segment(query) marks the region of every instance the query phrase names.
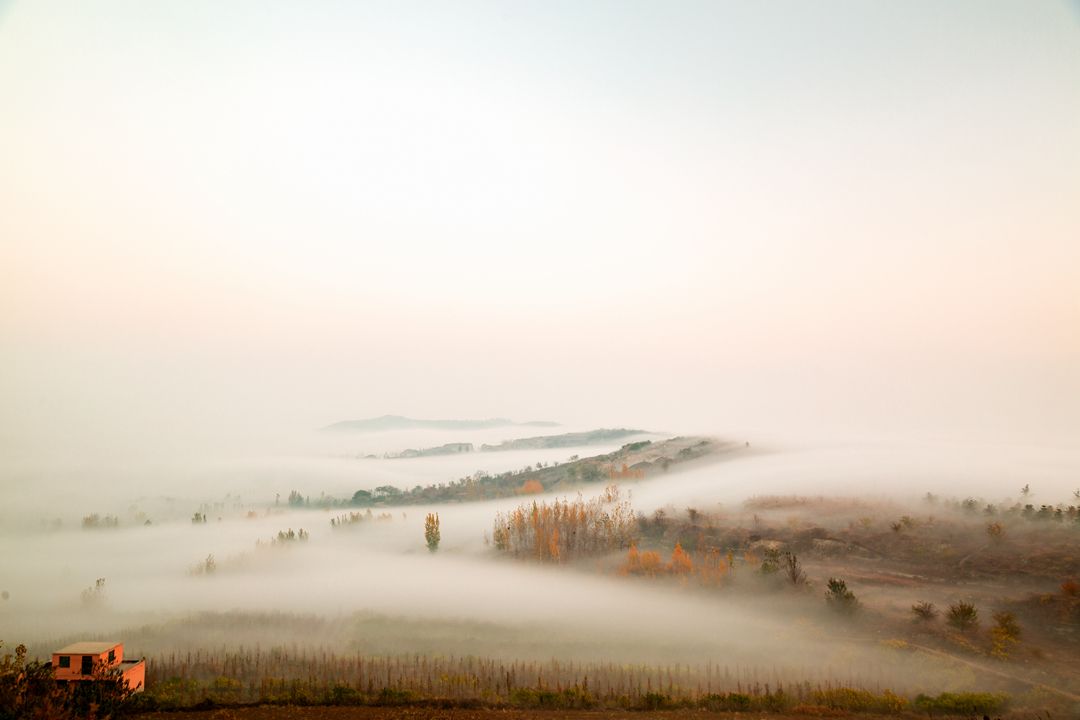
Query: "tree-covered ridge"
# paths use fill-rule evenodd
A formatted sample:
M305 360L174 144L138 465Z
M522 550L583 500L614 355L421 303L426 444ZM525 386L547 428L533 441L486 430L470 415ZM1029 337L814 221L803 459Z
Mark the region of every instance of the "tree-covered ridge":
M645 430L621 428L602 428L596 430L512 439L495 444L481 444L479 452L488 452L529 449L545 449L580 446L607 443L635 436L652 434ZM433 447L416 449L412 448L395 453L385 453L383 459L402 459L474 452L478 450L472 443L456 442ZM367 459L376 459L375 455L367 455Z
M568 490L582 484L608 480L614 477L646 477L667 470L671 465L699 458L734 446L714 439L698 437L677 437L661 442L643 441L630 443L613 452L588 458L571 457L567 463L539 463L494 475L481 471L454 481L404 490L391 486L379 486L372 491L358 490L349 503L354 506L381 506L473 501L552 491Z
M651 433L640 429L616 428L603 428L590 431L566 433L555 435L541 436L509 440L496 444L482 444L480 449L485 452L494 451L529 449L545 449L565 447L572 447L609 442L637 435L646 435Z

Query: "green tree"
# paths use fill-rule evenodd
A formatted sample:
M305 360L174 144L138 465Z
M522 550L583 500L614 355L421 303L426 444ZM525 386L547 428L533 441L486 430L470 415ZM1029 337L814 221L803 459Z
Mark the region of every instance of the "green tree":
M844 580L837 578L829 578L825 595L826 605L839 614L850 616L857 612L860 604L853 592L848 589Z
M402 491L396 487L387 485L385 486L380 486L375 488L374 493L374 500L379 501L392 501L400 497L402 493Z
M960 631L964 632L978 625L978 612L974 605L961 601L954 604L950 605L947 615L947 620L948 624Z

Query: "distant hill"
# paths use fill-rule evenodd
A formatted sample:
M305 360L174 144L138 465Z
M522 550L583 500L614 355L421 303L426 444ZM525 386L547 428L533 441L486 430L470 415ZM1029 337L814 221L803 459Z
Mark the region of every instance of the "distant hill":
M437 447L417 449L408 449L395 454L387 454L383 456L388 459L399 458L412 458L456 454L474 452L474 447L472 443L449 443Z
M374 418L338 422L320 429L326 431L375 432L393 430L414 429L474 430L510 426L557 427L559 423L548 421L515 422L506 418L495 418L480 420L434 420L418 419L394 415L385 415Z
M557 435L540 436L508 440L494 445L482 444L478 451L485 452L530 449L545 449L582 446L612 442L632 436L651 434L643 430L618 428L620 429L601 429L585 432L566 433ZM403 459L475 452L474 444L470 443L457 442L429 448L409 449L396 453L386 453L383 457L389 459Z
M532 437L509 440L494 445L484 444L479 448L484 452L510 450L529 449L541 449L579 446L611 442L631 436L649 434L647 430L619 428L617 429L599 429L586 432L566 433L558 435Z

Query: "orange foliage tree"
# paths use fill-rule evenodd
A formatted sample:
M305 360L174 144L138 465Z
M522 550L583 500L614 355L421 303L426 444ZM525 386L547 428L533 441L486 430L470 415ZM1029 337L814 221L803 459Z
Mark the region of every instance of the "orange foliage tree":
M626 560L619 570L621 574L629 574L653 577L664 569L659 553L652 551L640 552L634 543L629 548Z
M526 481L525 481L518 491L519 494L538 494L544 492L544 487L540 481L535 479L531 479Z
M689 554L682 549L681 543L677 542L673 550L668 569L672 574L681 575L688 575L693 573L694 568L692 560Z
M665 565L657 551L640 551L636 545L631 545L624 562L619 568L619 573L623 575L634 575L650 577L667 574L687 579L695 578L704 585L720 585L731 571L732 558L730 553L726 556L714 548L699 554L696 562L691 554L682 548L681 543L677 543L673 551L669 562Z

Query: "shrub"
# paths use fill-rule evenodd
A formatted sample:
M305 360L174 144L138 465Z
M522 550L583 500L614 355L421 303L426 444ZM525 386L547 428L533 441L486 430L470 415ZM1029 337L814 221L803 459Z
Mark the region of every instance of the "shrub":
M753 702L750 696L742 693L733 692L721 694L708 694L701 697L698 704L703 708L707 710L716 712L720 711L739 712L751 710Z
M992 644L991 655L1003 660L1008 658L1010 649L1019 642L1020 628L1013 613L1004 611L993 614L995 624L991 631Z
M916 620L924 622L929 622L935 620L939 612L933 602L921 601L911 605L911 610Z
M541 688L530 688L526 687L516 688L510 692L509 701L511 705L529 708L575 708L586 709L594 707L597 703L595 698L586 689L575 686L559 691Z
M788 580L792 585L799 586L805 584L807 579L800 562L795 554L789 552L784 554L783 559L784 570Z
M825 595L826 605L836 612L840 614L849 616L854 614L858 609L860 604L853 592L848 589L844 580L837 578L829 578Z
M401 705L410 703L415 701L414 693L408 690L385 687L380 690L377 699L377 704L382 705Z
M766 548L764 551L764 556L758 570L761 574L766 576L776 574L780 569L780 563L781 559L779 551L774 548Z
M943 693L936 696L919 695L915 698L914 705L915 709L930 714L936 713L948 715L971 715L988 714L1000 712L1005 709L1008 703L1008 696L1004 694L964 692L966 693Z
M953 627L963 632L968 630L978 625L978 612L974 605L961 601L954 604L950 605L947 615L947 622Z
M338 683L334 683L328 690L326 697L329 704L336 705L352 705L359 704L362 698L361 694L357 690L346 684Z
M850 711L896 712L906 709L908 701L886 689L879 695L867 690L840 687L818 690L812 693L810 699L814 704L834 709Z
M659 692L647 692L640 698L639 705L640 709L647 710L659 710L671 707L674 704L672 698L667 694Z

